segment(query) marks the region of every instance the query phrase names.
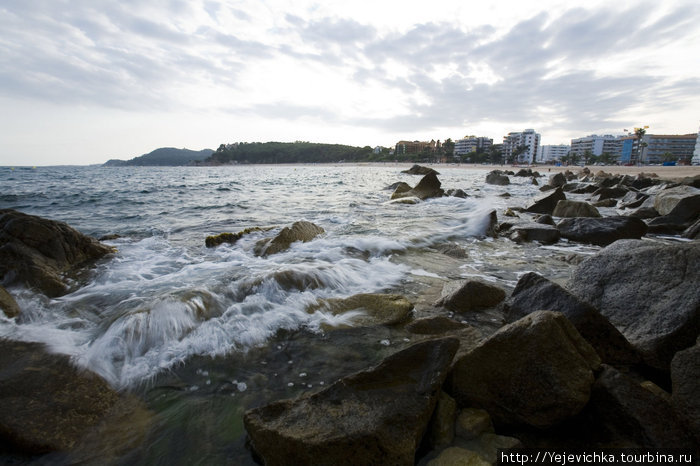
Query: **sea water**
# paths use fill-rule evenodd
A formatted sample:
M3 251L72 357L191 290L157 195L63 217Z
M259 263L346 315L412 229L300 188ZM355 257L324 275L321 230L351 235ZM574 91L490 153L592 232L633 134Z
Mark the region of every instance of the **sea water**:
M223 464L250 460L243 444L242 412L251 407L325 386L347 373L367 367L413 342L410 333L390 327L360 328L352 324L359 311L336 316L320 311L306 311L320 299L348 297L360 293L399 293L416 304L415 319L427 315L444 282L477 277L511 290L521 275L534 270L556 281L566 281L573 263L599 249L565 242L546 247L533 243L518 245L505 238L486 237L490 211L496 210L500 221L507 206L525 206L541 193L529 178L511 177L511 186L486 185L484 171L461 166L435 165L444 189L463 189L469 197L444 197L411 204L391 203L389 185L402 180L414 186L421 177L400 173L407 166L394 164L338 165L246 165L219 167L72 167L0 168L0 207L65 222L89 236L113 238L103 241L118 250L73 281L70 293L54 300L17 285L8 287L23 311L17 319L0 318L0 337L45 343L52 351L69 355L76 364L98 373L116 388L142 398L154 416L146 436L138 446L126 443L111 456L114 463ZM310 243L294 243L289 250L262 258L253 253L256 242L301 219L320 225L326 232ZM272 231L247 234L236 243L206 248L205 236L252 227L272 227ZM445 243L464 248L468 257L458 260L437 251Z

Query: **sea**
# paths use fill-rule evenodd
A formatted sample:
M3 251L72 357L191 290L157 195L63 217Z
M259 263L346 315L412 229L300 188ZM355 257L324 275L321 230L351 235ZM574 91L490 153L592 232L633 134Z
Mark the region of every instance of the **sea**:
M72 281L70 294L52 299L18 285L6 286L23 310L19 318L0 317L0 338L44 343L53 352L68 355L77 366L96 372L116 389L142 402L149 416L138 439L130 429L114 429L104 443L94 442L83 451L40 458L37 464L68 464L78 458L108 464L254 464L246 445L242 416L247 409L328 386L340 377L368 367L418 340L401 326L356 326L361 309L338 315L308 309L322 299L347 297L361 293L400 293L414 304L413 319L437 314L434 304L446 283L477 277L512 291L520 276L533 270L559 283L566 283L574 266L600 248L563 241L550 246L485 236L493 209L503 223L508 207L524 207L542 194L529 177L512 177L508 187L485 184L487 171L463 165L434 165L444 189L462 189L468 197L443 197L410 204L392 202L390 185L403 180L413 187L422 177L402 173L409 165L390 164L242 165L216 167L104 167L98 166L0 167L0 207L65 222L85 234L101 239L118 250ZM300 220L312 221L326 231L310 243L294 243L288 251L264 257L254 255L255 243ZM245 235L237 242L207 249L204 238L224 232L237 232L250 227L272 227ZM488 332L502 324L497 315L455 316ZM445 245L463 249L465 257L453 257L442 252Z

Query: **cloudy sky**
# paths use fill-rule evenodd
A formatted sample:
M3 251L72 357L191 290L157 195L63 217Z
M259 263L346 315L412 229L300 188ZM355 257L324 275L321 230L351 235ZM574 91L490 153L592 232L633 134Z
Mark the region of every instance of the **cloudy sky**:
M400 140L456 139L468 134L492 137L498 143L507 132L533 128L542 134L542 144L568 143L571 138L594 133L621 134L623 129L649 124L649 134L697 132L700 121L700 4L697 0L656 2L539 0L501 1L432 0L424 2L384 0L3 0L0 4L0 165L99 164L111 158L128 159L160 147L215 148L221 143L241 141L307 141L389 146Z

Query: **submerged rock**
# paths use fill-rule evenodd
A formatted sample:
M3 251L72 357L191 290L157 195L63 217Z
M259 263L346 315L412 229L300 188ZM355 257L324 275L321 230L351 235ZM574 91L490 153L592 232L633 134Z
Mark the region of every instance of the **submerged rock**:
M570 293L562 287L534 272L529 272L520 278L508 301L506 316L506 321L513 322L537 310L547 310L560 312L566 316L579 332L593 347L604 363L630 365L641 362L639 355L625 338L599 311Z
M441 183L437 177L436 172L433 171L424 176L415 187L406 191L399 191L399 187L392 195L391 200L409 197L415 197L421 200L425 200L429 198L437 197L441 197L445 194L441 187Z
M414 175L426 175L430 173L434 173L437 175L440 173L431 168L422 166L417 164L414 164L410 169L404 170L400 173L404 173Z
M573 294L597 308L627 339L642 355L646 363L658 369L668 370L671 360L676 352L693 345L700 331L700 266L700 242L690 242L671 244L631 240L622 240L614 243L592 257L584 261L575 269L567 286Z
M6 291L4 287L0 286L0 309L8 318L12 318L18 316L21 312L19 307L17 303L13 297Z
M443 287L442 298L435 303L435 305L444 307L452 311L461 313L475 311L494 307L505 299L505 291L495 285L478 280L468 280L448 283Z
M227 232L216 235L207 236L205 240L205 245L210 248L215 247L224 243L234 244L241 238L245 235L255 232L259 232L268 231L272 229L272 227L260 228L262 227L253 227L251 228L247 228L243 230L236 233L229 233Z
M414 464L416 452L427 429L446 373L459 344L457 339L446 338L418 343L387 358L375 367L343 378L324 390L292 400L279 401L247 412L243 418L250 440L251 447L266 465L289 464L303 465L310 464Z
M363 326L380 325L392 325L407 321L414 306L405 297L393 294L359 294L343 299L329 299L321 300L318 305L310 307L308 312L314 312L318 310L323 310L332 314L337 315L352 311L357 311L361 313L352 319L353 325Z
M507 424L524 424L542 428L554 425L580 412L589 400L590 388L594 381L593 371L599 367L600 360L594 349L584 340L572 324L562 314L549 311L538 311L505 326L456 361L451 372L448 392L456 399L459 405L484 408L496 421Z
M288 249L292 243L299 241L304 242L310 241L326 231L324 229L308 221L299 221L292 224L292 226L283 228L274 238L263 240L257 243L254 249L257 256L266 256L284 251Z
M7 283L18 282L38 289L49 297L61 296L69 291L64 275L71 272L114 251L111 247L102 244L93 238L86 236L62 222L45 219L9 209L1 209L0 214L0 279Z
M640 219L633 217L604 217L600 218L584 217L566 218L560 221L557 225L562 237L574 241L593 244L600 246L606 246L620 239L639 239L647 233L648 229L647 225Z
M499 170L493 170L487 174L486 179L486 184L500 185L502 186L510 184L510 180L508 176Z

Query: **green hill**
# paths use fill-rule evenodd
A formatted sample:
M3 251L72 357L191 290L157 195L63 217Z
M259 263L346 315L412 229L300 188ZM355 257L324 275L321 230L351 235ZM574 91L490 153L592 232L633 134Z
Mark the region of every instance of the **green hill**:
M159 148L147 154L142 155L126 161L113 159L102 165L104 166L183 166L192 164L196 161L201 161L206 159L212 155L214 151L210 149L206 149L199 151L195 151L187 149L167 148Z

